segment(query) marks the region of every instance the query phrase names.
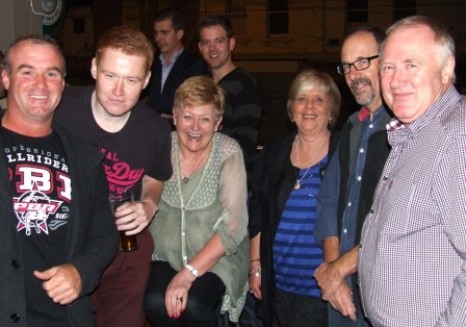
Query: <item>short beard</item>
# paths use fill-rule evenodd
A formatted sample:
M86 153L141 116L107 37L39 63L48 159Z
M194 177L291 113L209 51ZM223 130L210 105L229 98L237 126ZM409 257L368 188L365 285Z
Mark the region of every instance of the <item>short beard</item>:
M352 93L357 103L362 106L367 106L373 102L375 100L376 96L373 89L371 81L367 78L363 77L352 81L350 87ZM363 83L369 86L372 92L367 96L368 97L362 98L355 90L359 83Z

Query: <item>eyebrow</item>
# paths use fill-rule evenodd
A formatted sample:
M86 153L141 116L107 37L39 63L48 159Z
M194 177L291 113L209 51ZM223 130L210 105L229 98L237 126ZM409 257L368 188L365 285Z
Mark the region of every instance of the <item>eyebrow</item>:
M61 68L57 66L51 66L53 67L48 67L46 71L48 72L52 71L56 71L57 72L61 75L63 76L64 74ZM33 66L28 64L22 64L18 66L17 71L19 71L23 69L30 69L35 70L37 69Z
M103 69L101 69L101 72L105 74L109 74L124 78L135 79L139 81L142 80L140 77L134 76L123 76L113 72L109 70Z

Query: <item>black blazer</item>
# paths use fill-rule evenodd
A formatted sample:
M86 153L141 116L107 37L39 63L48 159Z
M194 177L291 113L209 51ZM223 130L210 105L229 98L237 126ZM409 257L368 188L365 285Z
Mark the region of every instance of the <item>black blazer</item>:
M200 75L208 75L208 68L204 60L183 50L175 62L165 82L163 90L161 88L162 65L160 59L156 57L153 63L151 79L147 88L148 92L148 96L145 103L161 114L172 114L175 91L184 80L190 77Z

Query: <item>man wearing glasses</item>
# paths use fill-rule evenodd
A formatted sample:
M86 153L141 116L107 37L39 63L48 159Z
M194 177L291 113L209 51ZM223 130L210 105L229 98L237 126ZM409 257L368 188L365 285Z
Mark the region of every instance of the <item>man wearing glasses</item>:
M316 240L323 246L325 262L316 270L315 277L322 291L322 299L329 301L329 327L370 326L363 314L356 275L358 248L364 219L372 204L373 194L390 150L387 140L386 124L392 118L383 103L380 91L378 55L381 43L384 39L384 32L372 27L358 27L347 35L342 47L341 56L341 63L337 68L338 74L343 75L355 99L362 107L359 111L350 116L341 133L337 152L332 158L321 187L317 209L317 223L315 231Z

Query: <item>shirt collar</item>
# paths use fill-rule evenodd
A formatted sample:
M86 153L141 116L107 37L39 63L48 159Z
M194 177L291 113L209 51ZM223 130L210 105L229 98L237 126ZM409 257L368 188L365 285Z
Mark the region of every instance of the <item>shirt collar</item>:
M365 120L369 118L371 113L370 112L366 107L362 107L359 112L357 116L357 119L361 122L365 121Z
M181 49L171 57L171 65L173 65L175 61L176 61L183 51L184 49L184 47L181 47ZM167 65L167 64L164 58L162 52L159 56L159 58L163 66Z
M375 123L381 119L385 116L388 115L387 111L385 108L384 104L381 104L377 109L372 115L372 123ZM361 108L357 116L357 118L360 122L369 121L371 118L371 112L365 107L361 107Z
M415 121L409 125L401 123L397 118L393 118L386 126L388 134L389 143L393 146L404 142L412 135L413 135L419 131L425 126L432 122L435 118L448 113L449 110L453 110L455 109L453 105L461 96L453 86L451 86L424 114Z

